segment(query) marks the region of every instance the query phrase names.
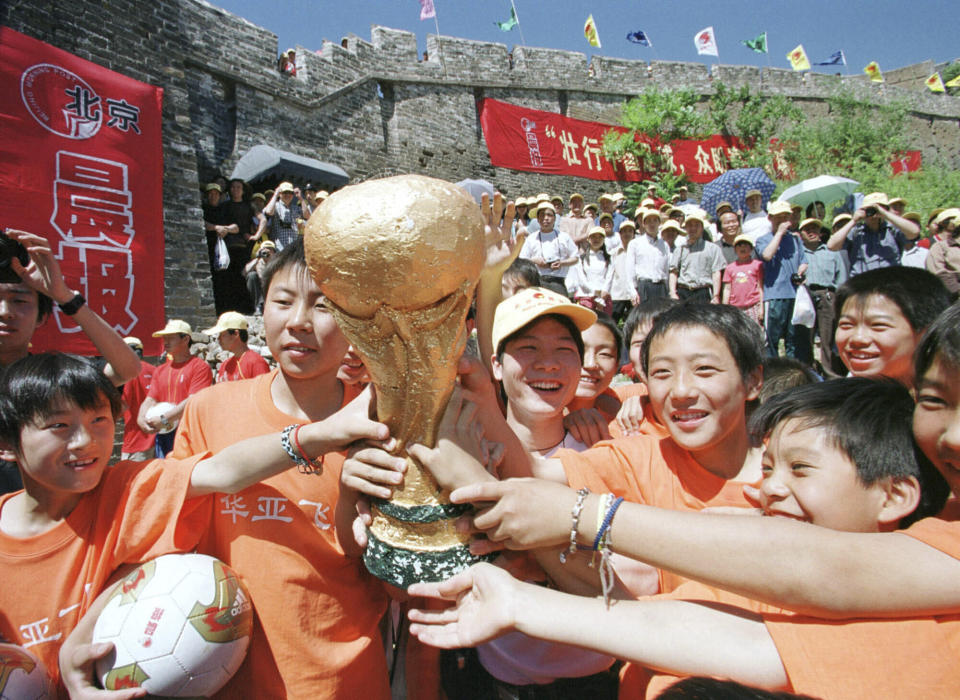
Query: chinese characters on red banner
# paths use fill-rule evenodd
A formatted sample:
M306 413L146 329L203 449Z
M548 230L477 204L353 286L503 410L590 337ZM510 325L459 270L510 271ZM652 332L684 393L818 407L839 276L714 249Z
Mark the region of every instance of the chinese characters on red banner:
M9 97L0 104L0 144L6 165L0 172L0 225L40 233L49 239L69 285L85 296L89 305L123 335L143 336L148 354L158 354L160 345L147 339L164 321L161 111L162 90L128 78L2 26L0 30L0 93ZM55 310L52 319L34 335L33 347L38 350L53 348L85 354L95 354L95 347L69 318Z
M493 166L520 170L581 177L599 180L643 181L649 177L634 159L627 158L623 163L612 163L602 155L603 135L611 129L626 133L624 128L565 117L556 113L530 109L486 98L480 106L481 123ZM693 182L706 183L727 170L730 161L742 146L736 138L716 135L703 140L680 140L659 146L676 173L685 173Z

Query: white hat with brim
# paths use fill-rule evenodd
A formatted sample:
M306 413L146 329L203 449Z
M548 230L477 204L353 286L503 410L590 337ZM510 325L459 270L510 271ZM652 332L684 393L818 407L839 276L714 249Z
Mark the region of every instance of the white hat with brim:
M594 312L570 301L565 297L554 292L538 287L530 287L522 290L513 296L502 301L496 308L492 333L492 342L494 350L498 350L503 340L539 317L551 314L557 314L569 317L580 331L586 330L596 322L597 316Z
M773 216L781 215L785 214L788 215L792 214L793 209L789 201L781 201L772 201L768 203L767 210L768 215Z
M240 313L233 311L229 311L220 315L215 326L203 331L204 334L213 337L217 336L222 332L228 330L248 330L248 323L245 317Z
M165 335L182 335L180 334L190 335L192 332L191 326L183 320L177 319L172 319L167 322L164 328L152 334L152 337L161 337Z

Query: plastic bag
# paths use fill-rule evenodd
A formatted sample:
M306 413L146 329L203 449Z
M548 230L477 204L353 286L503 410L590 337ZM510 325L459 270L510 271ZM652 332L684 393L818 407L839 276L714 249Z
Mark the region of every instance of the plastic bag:
M813 328L816 318L816 311L811 297L805 285L800 285L797 290L791 323L794 325L801 325L809 328Z
M228 268L230 264L230 256L224 239L218 237L214 251L214 270L224 270Z

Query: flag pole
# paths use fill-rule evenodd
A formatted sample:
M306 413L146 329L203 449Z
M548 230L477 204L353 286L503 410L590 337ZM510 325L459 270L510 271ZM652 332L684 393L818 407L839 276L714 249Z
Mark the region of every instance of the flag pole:
M525 48L525 41L522 30L522 26L515 5L514 0L511 0L511 6L515 17L517 21L517 25L521 38L521 43Z
M434 14L435 26L437 34L437 41L441 64L443 68L444 78L448 77L443 54L442 45L438 21L438 17L436 9L436 5L434 5Z

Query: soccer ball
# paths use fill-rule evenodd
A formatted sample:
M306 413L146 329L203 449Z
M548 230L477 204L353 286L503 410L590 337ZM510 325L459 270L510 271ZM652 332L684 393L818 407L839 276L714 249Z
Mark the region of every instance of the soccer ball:
M28 650L20 646L7 643L0 643L0 700L45 700L50 697L50 680L47 670L42 662Z
M172 697L210 696L221 688L240 667L248 647L253 616L249 595L236 574L222 562L212 557L198 554L164 555L143 564L125 578L110 597L95 625L93 642L113 642L115 650L97 662L97 672L103 687L109 690L143 686L150 694Z

